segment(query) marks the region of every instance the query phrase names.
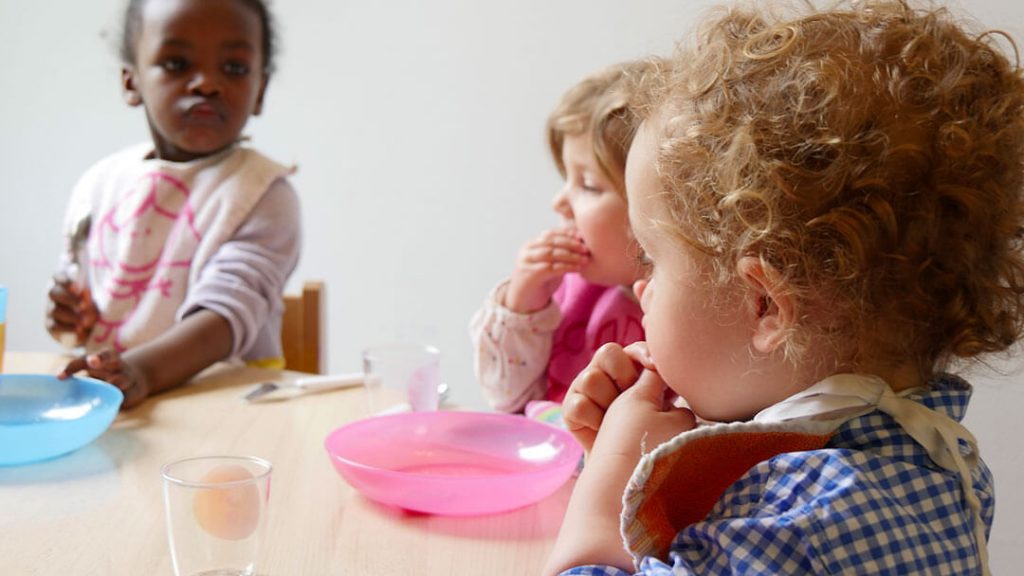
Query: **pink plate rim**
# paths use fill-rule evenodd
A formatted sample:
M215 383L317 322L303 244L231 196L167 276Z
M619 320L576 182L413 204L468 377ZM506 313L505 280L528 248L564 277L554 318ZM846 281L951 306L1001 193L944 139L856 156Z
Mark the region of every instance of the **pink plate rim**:
M420 420L430 420L438 418L459 418L467 421L482 420L499 420L509 423L513 423L518 427L525 427L550 433L559 438L566 449L556 458L533 470L515 472L501 475L507 477L515 477L548 476L553 468L570 465L575 468L583 454L583 448L568 431L524 416L496 412L466 411L411 412L377 415L350 422L332 430L324 439L324 447L329 457L355 469L371 471L384 477L405 477L412 476L428 479L443 479L451 477L443 474L416 473L391 470L361 463L335 454L330 446L333 439L354 429L364 427L385 419L406 420L412 418ZM461 480L482 479L494 479L494 474L466 474L458 476Z

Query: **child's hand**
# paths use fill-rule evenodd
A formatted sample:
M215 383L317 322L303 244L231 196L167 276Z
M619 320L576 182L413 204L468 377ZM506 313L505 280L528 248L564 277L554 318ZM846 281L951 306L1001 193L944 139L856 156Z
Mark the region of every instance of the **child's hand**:
M577 376L566 395L563 405L563 417L568 428L589 454L599 436L598 432L610 426L626 430L602 434L602 437L611 436L622 442L621 446L638 450L642 436L646 436L646 443L651 447L695 426L695 419L690 410L675 408L672 403L676 395L662 380L649 356L644 342L637 342L624 348L614 343L605 344L595 354L587 368ZM619 438L628 429L635 433ZM638 390L633 390L639 383L645 383Z
M143 373L126 360L116 350L108 349L97 353L93 353L81 356L70 361L57 377L61 379L67 378L80 371L84 370L91 377L106 381L120 389L124 395L123 409L133 408L149 395L150 386Z
M589 453L608 409L617 397L636 382L640 374L639 368L632 357L618 343L607 343L597 350L587 367L577 375L567 392L563 402L563 419L567 428Z
M619 528L623 493L646 447L652 449L663 442L695 426L695 418L689 410L672 407L671 400L675 398L656 371L646 351L645 342L624 348L609 343L598 350L590 364L573 382L563 404L563 412L567 425L587 449L586 463L574 487L557 541L549 559L545 573L558 573L572 566L599 564L615 566L632 573L633 562L623 547Z
M676 395L670 391L658 373L652 370L644 369L634 384L616 398L606 412L598 434L589 453L590 462L610 458L624 463L631 470L636 466L644 452L648 451L684 432L696 427L695 415L688 409L675 407L672 402Z
M74 336L74 345L82 345L87 339L98 319L99 315L98 310L88 288L81 288L62 275L58 275L53 278L53 283L48 293L49 301L47 312L47 330L55 340L61 341L63 335L70 334Z
M552 296L566 273L578 271L590 260L589 252L578 233L573 228L549 230L536 239L524 245L520 250L504 299L503 305L513 311L521 313L535 312L547 306Z

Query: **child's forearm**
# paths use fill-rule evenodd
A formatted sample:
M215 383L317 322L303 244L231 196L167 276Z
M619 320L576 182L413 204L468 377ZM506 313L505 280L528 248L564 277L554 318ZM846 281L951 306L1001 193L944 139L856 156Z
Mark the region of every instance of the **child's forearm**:
M588 461L575 485L559 534L545 570L545 574L553 575L575 566L588 565L603 565L614 566L632 573L632 559L625 550L619 527L623 494L636 463L624 457L610 456L597 461Z
M199 310L185 318L165 333L151 341L125 352L124 360L145 376L148 386L148 393L153 394L179 386L199 372L230 354L233 342L233 336L229 323L220 315L208 310Z
M485 397L493 409L505 412L522 411L528 401L543 398L547 388L546 372L551 353L553 335L561 320L561 313L555 305L534 314L518 314L502 307L499 300L508 283L502 283L489 294L483 306L472 318L469 329L475 350L474 371Z

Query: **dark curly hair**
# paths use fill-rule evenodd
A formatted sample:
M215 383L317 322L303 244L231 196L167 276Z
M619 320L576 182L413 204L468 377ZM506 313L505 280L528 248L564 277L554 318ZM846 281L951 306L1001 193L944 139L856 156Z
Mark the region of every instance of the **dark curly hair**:
M262 32L261 48L264 62L263 71L267 74L273 73L277 48L276 24L267 2L263 0L236 0L255 12L260 19ZM127 64L134 63L136 45L138 38L142 8L147 0L128 0L124 13L121 41L119 51L122 61Z
M1020 338L1024 322L1024 257L1021 240L1024 227L1024 82L1017 58L1008 58L998 45L1010 39L998 32L972 33L945 9L919 9L897 0L845 2L827 11L776 16L747 7L722 10L701 29L695 46L679 49L672 79L658 101L665 132L661 135L658 165L671 222L660 223L680 240L707 256L715 283L732 286L739 258L755 255L778 271L801 309L786 345L787 355L796 360L812 341L840 352L840 362L898 365L912 358L923 375L945 367L953 359L1006 350Z

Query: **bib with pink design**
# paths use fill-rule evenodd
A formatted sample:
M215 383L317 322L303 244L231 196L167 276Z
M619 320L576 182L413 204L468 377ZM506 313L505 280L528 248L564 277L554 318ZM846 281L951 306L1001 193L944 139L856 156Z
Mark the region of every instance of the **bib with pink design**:
M212 156L180 163L147 158L153 147L149 142L109 156L85 173L74 189L70 206L88 206L92 220L87 253L87 282L102 316L85 345L90 350L106 347L124 350L147 341L168 330L181 316L189 286L195 283L205 264L233 234L274 181L295 171L293 167L284 166L245 146L236 146Z

